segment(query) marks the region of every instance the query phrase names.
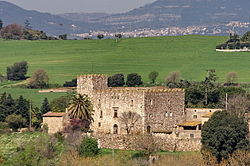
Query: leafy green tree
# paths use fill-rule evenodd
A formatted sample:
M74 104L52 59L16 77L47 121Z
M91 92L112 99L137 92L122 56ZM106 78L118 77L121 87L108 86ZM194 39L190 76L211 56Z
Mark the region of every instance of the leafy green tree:
M108 86L111 87L121 87L125 85L125 82L124 75L121 73L117 74L114 75L109 77L108 80Z
M59 39L63 40L67 40L67 34L62 34L64 35L59 35Z
M136 73L130 73L132 74L128 74L127 77L127 83L126 81L127 86L131 87L136 86L142 85L143 83L140 75Z
M18 81L19 80L25 80L26 78L25 76L27 72L28 68L28 63L26 61L23 61L19 62L13 64L15 65L7 67L7 79L10 80Z
M148 76L152 84L153 83L154 84L156 80L157 76L158 78L159 73L155 71L152 71Z
M49 78L47 72L42 69L38 69L38 70L34 72L30 80L29 85L30 88L43 88L48 87L49 82Z
M99 153L98 143L96 139L90 137L87 137L83 138L83 139L78 149L79 154L82 156L90 157L95 156Z
M65 87L76 87L77 85L77 79L75 79L77 78L73 79L71 81L67 81L62 85Z
M7 116L5 121L6 121L11 129L13 129L13 131L16 131L20 128L24 127L26 123L26 119L21 116L21 115L12 114L8 116Z
M52 101L50 104L51 110L54 112L65 112L66 109L69 105L69 101L70 103L71 96L62 96L53 100Z
M86 95L77 94L72 97L72 98L68 108L68 113L70 117L70 118L75 119L80 119L88 121L91 123L93 120L93 115L94 109L93 111L93 106L88 96Z
M49 102L47 98L45 98L42 104L41 109L40 109L42 114L44 114L52 110L51 109Z
M218 162L222 161L222 159L224 159L228 158L228 156L234 152L239 149L245 150L249 150L249 143L247 137L248 132L248 128L247 124L243 118L239 118L237 115L233 114L229 114L229 113L225 111L220 111L222 112L215 112L209 120L209 121L204 124L202 128L202 134L201 132L202 139L201 141L203 146L202 149L204 151L208 151L212 153L216 158Z

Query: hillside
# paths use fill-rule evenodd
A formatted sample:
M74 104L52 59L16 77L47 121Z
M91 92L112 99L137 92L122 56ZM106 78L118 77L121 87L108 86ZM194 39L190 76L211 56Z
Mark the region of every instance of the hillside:
M0 19L2 19L5 26L9 24L15 23L23 25L26 19L29 20L33 29L42 30L49 34L50 35L56 35L60 34L77 32L79 31L84 32L88 32L89 30L90 25L86 22L78 22L69 20L56 15L54 15L47 13L43 13L31 10L26 10L11 3L3 1L0 1Z
M157 0L157 1L125 13L111 15L103 13L70 13L55 15L30 10L26 10L15 5L4 1L0 1L0 17L6 25L12 23L23 24L26 18L30 21L33 29L43 30L44 31L51 35L78 33L88 33L90 30L95 31L107 31L111 32L122 31L132 31L136 29L145 28L157 29L169 27L177 27L198 26L207 31L198 31L197 34L205 34L209 35L214 34L223 35L227 34L229 30L232 30L234 26L239 34L249 30L250 10L249 11L250 1L242 0L162 0ZM231 25L227 24L232 21L237 21L244 24Z

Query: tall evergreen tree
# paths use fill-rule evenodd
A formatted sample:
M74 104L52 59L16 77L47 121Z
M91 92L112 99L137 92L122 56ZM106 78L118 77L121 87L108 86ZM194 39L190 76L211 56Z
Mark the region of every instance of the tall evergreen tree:
M24 100L23 96L20 96L16 101L15 114L20 115L27 120L29 119L29 103L25 98Z
M49 102L47 98L45 98L42 104L41 109L40 109L42 114L44 114L52 110L51 109Z

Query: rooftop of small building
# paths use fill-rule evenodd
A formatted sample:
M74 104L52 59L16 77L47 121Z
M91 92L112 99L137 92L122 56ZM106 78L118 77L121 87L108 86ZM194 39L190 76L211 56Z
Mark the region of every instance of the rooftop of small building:
M210 118L213 114L213 112L210 112L202 116L202 118Z
M182 123L177 126L187 127L189 126L194 127L200 125L201 125L202 122L200 121L186 121Z
M67 114L64 112L49 112L42 115L44 117L63 117Z

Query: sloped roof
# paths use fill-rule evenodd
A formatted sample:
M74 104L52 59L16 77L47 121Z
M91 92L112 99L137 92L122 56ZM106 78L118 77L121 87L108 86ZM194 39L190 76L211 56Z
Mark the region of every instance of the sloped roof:
M44 117L62 117L66 115L66 113L64 112L48 112L48 113L41 115Z
M213 114L213 112L210 112L202 116L202 118L210 118Z
M189 126L194 127L200 125L201 123L201 121L186 121L182 123L177 126L184 126L182 127Z

